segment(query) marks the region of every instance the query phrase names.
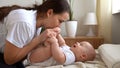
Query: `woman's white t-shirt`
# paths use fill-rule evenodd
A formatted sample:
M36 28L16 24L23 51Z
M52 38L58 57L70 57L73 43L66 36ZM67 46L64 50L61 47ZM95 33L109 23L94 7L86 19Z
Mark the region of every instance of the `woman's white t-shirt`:
M36 11L34 10L30 10L20 9L16 9L18 10L14 10L10 12L6 18L5 17L4 24L6 25L7 33L6 40L8 41L17 47L22 48L27 44L33 39L37 32L36 31ZM38 32L41 32L41 28L40 28Z

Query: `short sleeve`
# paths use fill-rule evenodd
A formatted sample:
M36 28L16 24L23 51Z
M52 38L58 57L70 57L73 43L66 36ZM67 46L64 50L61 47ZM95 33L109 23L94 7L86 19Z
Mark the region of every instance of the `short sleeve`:
M34 33L31 27L26 23L21 21L22 22L12 23L11 25L11 22L7 28L8 32L7 35L7 39L6 37L7 41L8 41L15 45L16 46L20 48L21 48L26 45L26 44L30 42L34 35L33 33Z
M66 59L64 65L66 65L71 64L75 62L75 57L73 53L70 49L71 48L66 45L65 44L62 48L63 51L66 57Z

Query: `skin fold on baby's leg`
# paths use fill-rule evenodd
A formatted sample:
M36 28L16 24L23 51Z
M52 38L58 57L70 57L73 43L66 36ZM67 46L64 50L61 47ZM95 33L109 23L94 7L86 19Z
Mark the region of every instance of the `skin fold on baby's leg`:
M32 51L30 56L29 59L31 63L35 63L42 62L48 59L52 56L51 51L50 45L45 46L41 46L41 44L39 47Z

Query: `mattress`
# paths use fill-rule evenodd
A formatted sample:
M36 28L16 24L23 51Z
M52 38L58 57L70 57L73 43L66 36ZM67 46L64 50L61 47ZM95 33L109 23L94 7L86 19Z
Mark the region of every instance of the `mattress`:
M120 44L104 44L102 45L98 48L98 50L100 55L103 61L104 61L108 68L120 68Z

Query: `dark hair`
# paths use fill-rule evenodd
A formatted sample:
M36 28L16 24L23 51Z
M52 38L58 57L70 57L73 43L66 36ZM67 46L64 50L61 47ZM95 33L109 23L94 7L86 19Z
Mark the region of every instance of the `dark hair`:
M70 12L70 8L68 3L67 0L45 0L47 1L43 2L44 3L36 7L38 15L40 13L46 13L49 9L53 9L53 13L58 14L65 12L69 12L68 13Z
M5 7L1 7L0 10L0 21L3 20L4 17L8 15L8 14L11 10L19 8L18 6L13 6L11 7L7 6L3 6Z
M44 4L38 5L40 6L34 5L35 7L32 8L28 7L21 7L16 5L10 6L1 7L0 10L0 21L4 19L4 17L6 17L9 13L9 12L13 10L22 8L25 9L29 10L34 9L32 10L37 10L37 16L39 14L43 14L44 15L49 9L53 9L53 11L56 15L57 14L65 12L69 12L68 13L70 12L70 8L68 2L65 0L43 0L46 1L42 3Z

